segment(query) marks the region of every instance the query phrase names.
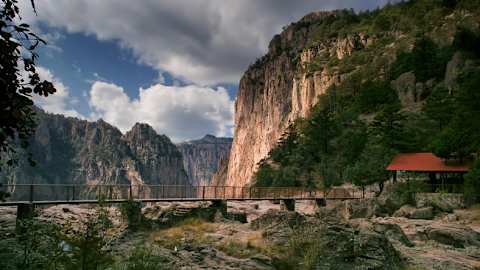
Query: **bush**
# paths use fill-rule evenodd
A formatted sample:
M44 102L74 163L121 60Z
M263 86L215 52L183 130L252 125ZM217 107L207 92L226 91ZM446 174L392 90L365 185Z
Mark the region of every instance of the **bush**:
M170 260L166 257L159 254L158 249L154 247L147 248L143 247L136 247L131 253L126 260L118 262L113 268L113 270L166 270L173 269Z
M472 202L479 202L480 200L480 160L477 160L472 168L470 172L465 175L464 192L467 201Z
M368 81L361 86L357 98L356 106L359 111L363 113L375 112L381 109L383 105L387 105L398 104L399 100L396 92L391 87L389 82L383 81Z
M9 270L24 269L37 270L50 269L58 269L57 267L63 264L67 258L62 249L62 245L64 237L59 227L52 223L46 223L36 219L21 221L19 225L23 228L16 238L0 239L0 269Z
M120 211L122 215L123 219L127 221L130 229L135 229L142 225L143 221L143 217L141 212L142 204L141 202L132 200L127 201L120 204Z

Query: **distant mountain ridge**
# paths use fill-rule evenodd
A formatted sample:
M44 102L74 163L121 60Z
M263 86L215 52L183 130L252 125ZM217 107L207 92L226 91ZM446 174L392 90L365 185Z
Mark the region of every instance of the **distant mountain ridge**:
M30 141L29 150L37 164L33 168L22 158L17 168L2 171L0 178L2 183L71 184L143 184L188 185L189 181L183 166L182 154L167 136L157 134L153 128L146 124L137 123L133 128L124 135L116 128L101 119L95 122L90 122L60 115L49 114L39 110L36 130Z
M178 148L182 154L185 170L190 180L193 185L211 185L213 176L217 171L222 163L228 163L229 155L232 142L232 138L216 137L212 135L207 135L198 140L193 140L177 144Z

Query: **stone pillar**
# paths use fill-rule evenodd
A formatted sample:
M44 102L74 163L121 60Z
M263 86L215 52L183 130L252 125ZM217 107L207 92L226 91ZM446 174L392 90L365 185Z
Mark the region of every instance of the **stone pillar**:
M216 209L219 210L222 214L224 217L227 213L227 201L225 200L212 200L212 204L211 207Z
M282 210L291 211L295 211L295 200L293 199L282 199L280 205L280 209Z
M322 198L323 199L317 199L315 200L317 208L325 207L326 205L326 200Z
M26 203L24 204L19 204L17 207L16 224L16 228L17 232L21 232L22 230L21 222L25 220L33 219L35 210L35 205L30 203Z

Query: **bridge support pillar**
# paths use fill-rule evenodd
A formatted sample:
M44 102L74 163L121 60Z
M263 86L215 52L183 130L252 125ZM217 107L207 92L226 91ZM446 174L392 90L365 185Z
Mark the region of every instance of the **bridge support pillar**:
M317 199L315 200L317 208L325 207L326 205L326 199L322 198L323 199Z
M212 200L212 203L211 207L219 211L224 216L226 216L227 212L227 201L225 200Z
M17 206L16 225L16 231L20 233L23 231L22 225L22 221L28 220L33 218L34 216L35 209L35 205L31 203L23 203L25 204L20 204Z
M291 211L295 211L295 200L293 199L282 199L280 203L280 206L281 210Z

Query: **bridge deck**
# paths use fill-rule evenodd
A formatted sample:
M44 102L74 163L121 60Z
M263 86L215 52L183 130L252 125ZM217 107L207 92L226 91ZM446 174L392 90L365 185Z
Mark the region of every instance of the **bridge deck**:
M143 202L192 202L221 200L232 201L275 200L291 199L296 200L316 200L320 199L335 200L359 199L370 195L355 189L335 188L328 191L315 190L298 187L254 187L208 186L178 186L156 185L69 185L30 184L0 185L0 191L8 192L12 194L8 201L0 202L0 206L9 206L23 204L50 205L55 204L92 204L101 201L105 203L119 203L131 200Z

